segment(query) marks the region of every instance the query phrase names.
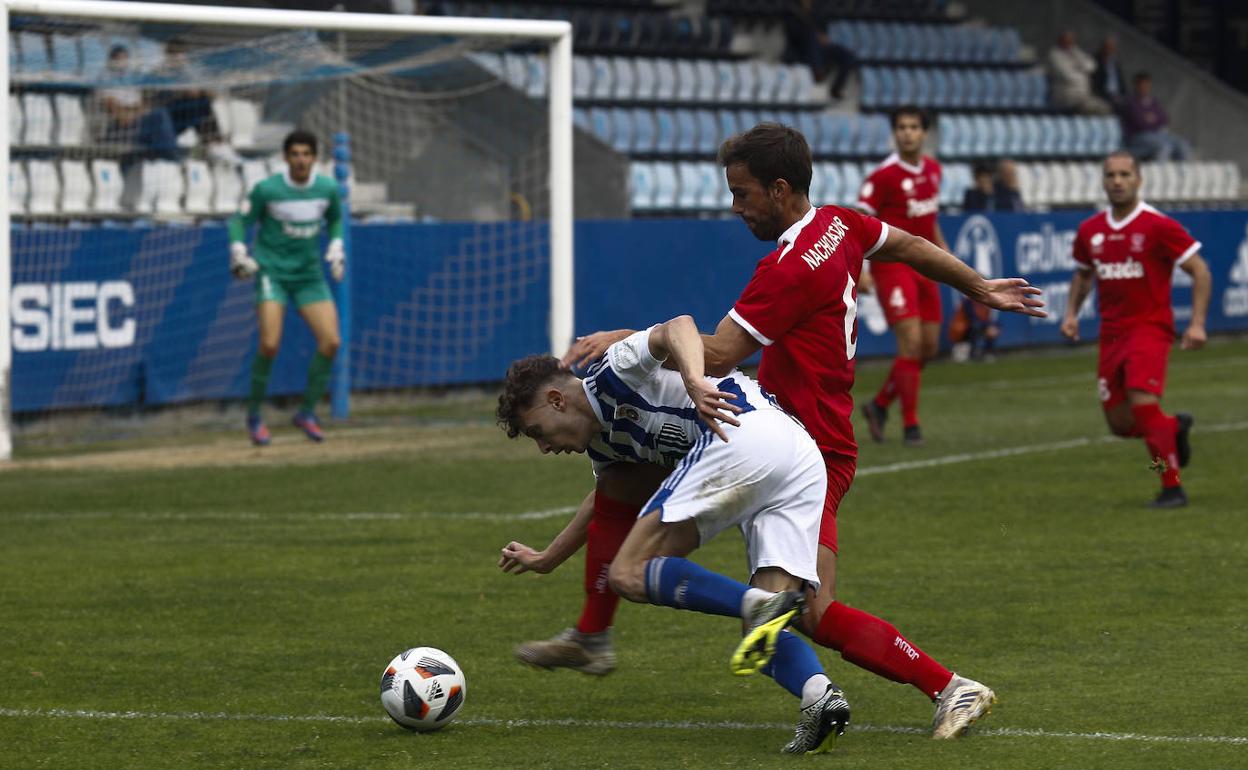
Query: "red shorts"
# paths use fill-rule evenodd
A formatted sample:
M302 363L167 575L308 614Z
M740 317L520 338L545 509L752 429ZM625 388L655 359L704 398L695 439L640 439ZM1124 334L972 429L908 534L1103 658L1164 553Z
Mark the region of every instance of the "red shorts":
M1102 334L1100 342L1097 387L1103 409L1109 410L1126 400L1126 390L1139 390L1161 396L1164 391L1169 354L1174 340L1174 334L1166 329L1150 325L1141 325L1118 333Z
M856 470L856 459L842 455L824 454L825 465L827 472L827 488L818 544L831 549L834 553L838 552L836 520L839 504L851 486Z
M924 322L940 323L942 319L940 289L938 283L922 275L907 265L872 265L871 273L874 280L876 295L890 326L909 318L917 317Z

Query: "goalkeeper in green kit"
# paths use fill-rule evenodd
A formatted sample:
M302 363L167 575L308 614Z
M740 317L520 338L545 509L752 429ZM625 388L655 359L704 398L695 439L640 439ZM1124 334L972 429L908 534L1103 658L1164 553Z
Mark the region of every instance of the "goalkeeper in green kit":
M303 401L291 422L317 443L325 438L313 411L327 390L340 339L337 312L320 263L321 221L328 223L329 244L323 256L335 281L341 281L345 267L340 200L336 182L313 171L317 155L317 139L313 134L297 129L284 139L283 150L288 169L258 182L249 192L238 213L229 220L230 270L236 279L255 278L259 342L251 370L247 425L252 444L268 445L272 437L260 414L274 361L279 349L286 305L292 302L316 338L317 349L310 363ZM253 257L249 254L246 240L248 228L259 222Z

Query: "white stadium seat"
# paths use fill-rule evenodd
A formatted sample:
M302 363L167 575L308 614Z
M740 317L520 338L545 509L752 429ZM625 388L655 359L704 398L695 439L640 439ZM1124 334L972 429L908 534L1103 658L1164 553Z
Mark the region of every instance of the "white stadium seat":
M654 204L655 208L668 210L675 208L677 202L678 180L676 169L673 163L655 163L655 191Z
M270 173L266 161L262 159L248 159L242 164L241 169L244 194L249 193L252 188L259 182L268 177Z
M254 146L256 129L260 120L260 107L254 103L246 100L233 99L229 100L229 122L231 130L231 142L236 147L249 148Z
M635 161L630 164L630 189L629 194L631 207L635 211L646 211L652 209L655 190L655 181L653 163Z
M80 146L84 144L86 129L86 121L81 100L77 95L61 93L55 96L54 104L56 115L56 144L63 146Z
M15 94L9 94L9 133L10 141L15 144L22 143L23 117L20 100Z
M678 192L676 208L689 210L699 208L701 200L700 179L698 168L698 164L691 162L682 162L677 164Z
M19 215L26 213L26 206L29 189L24 163L19 160L12 160L9 167L9 197L11 213Z
M98 159L91 162L91 173L94 190L92 209L98 213L113 213L120 212L122 208L121 202L124 191L124 178L118 162L112 160Z
M216 213L223 214L235 212L239 207L244 190L241 178L237 170L228 166L218 166L213 169L214 183L213 208Z
M24 93L22 97L22 110L24 121L22 144L44 146L52 144L54 119L52 103L47 94L33 93Z
M181 213L181 200L184 190L184 183L180 166L172 161L157 160L144 162L141 171L141 186L137 209L143 213L172 214Z
M59 165L62 181L62 189L60 210L64 213L71 214L89 212L92 193L91 179L84 161L62 160Z
M184 165L184 171L186 183L185 206L186 213L199 214L207 214L213 212L213 181L211 172L207 163L199 160L187 160Z
M51 214L57 211L60 192L60 185L59 176L54 163L48 160L29 160L27 166L29 196L27 209L30 214Z

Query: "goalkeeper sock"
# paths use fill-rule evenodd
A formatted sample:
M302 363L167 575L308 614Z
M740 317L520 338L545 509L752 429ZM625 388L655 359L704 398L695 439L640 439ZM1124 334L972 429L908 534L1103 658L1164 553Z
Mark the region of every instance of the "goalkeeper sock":
M263 356L257 353L253 359L251 370L251 380L249 397L247 403L247 410L249 415L258 415L264 401L273 365L274 359Z
M655 557L645 563L645 586L651 604L717 615L740 618L743 598L749 587L737 581L710 571L693 562L677 557Z
M818 693L815 699L822 696L830 681L826 676L815 652L805 641L787 629L782 631L777 640L774 655L761 671L796 697L802 700L801 706L811 705L804 696L807 690ZM813 677L822 677L809 688L805 687Z
M906 639L887 621L838 602L833 602L826 610L811 638L819 644L839 651L844 660L890 680L914 686L930 698L935 699L952 678L952 673Z
M308 369L307 384L301 406L301 410L308 413L314 412L315 408L327 391L333 364L333 359L318 352L312 358Z
M584 579L585 597L583 611L577 624L577 630L583 633L596 633L610 629L619 601L619 596L610 589L608 582L608 569L636 520L641 506L615 500L597 490L593 505L593 517L588 525Z

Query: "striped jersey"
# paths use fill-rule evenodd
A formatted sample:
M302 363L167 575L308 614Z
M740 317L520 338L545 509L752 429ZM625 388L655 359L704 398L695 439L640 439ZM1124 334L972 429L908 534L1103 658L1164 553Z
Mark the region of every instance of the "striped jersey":
M338 185L330 178L314 173L303 185L295 183L287 171L271 176L257 183L244 200L239 212L228 221L230 242L245 242L247 228L259 221L259 230L253 251L255 259L266 273L279 280L312 280L323 276L320 260L322 221L327 222L330 239L341 238L343 229Z
M649 462L671 468L687 455L709 430L700 420L679 373L662 367L662 363L651 354L648 341L652 328L635 333L608 348L602 359L592 365L583 381L584 390L602 427L601 431L590 443L587 450L596 470L615 462ZM754 381L737 369L715 382L718 389L735 395L734 405L743 409L742 415L760 409L779 409Z

